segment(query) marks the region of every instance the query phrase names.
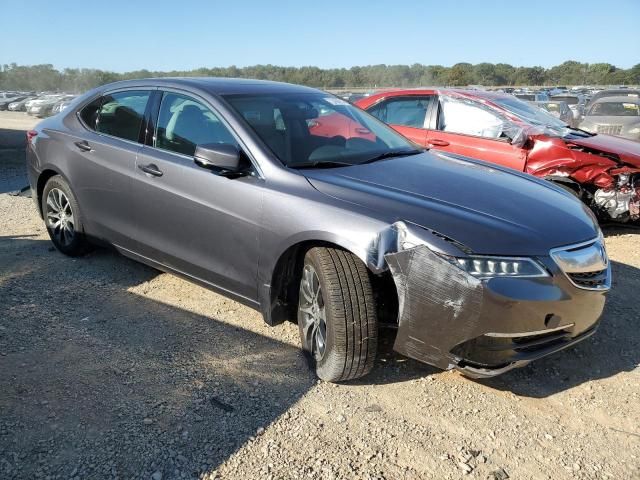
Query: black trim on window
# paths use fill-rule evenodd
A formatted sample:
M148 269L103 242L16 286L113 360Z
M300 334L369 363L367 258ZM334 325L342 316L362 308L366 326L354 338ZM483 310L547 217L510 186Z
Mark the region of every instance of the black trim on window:
M144 130L141 144L142 143L148 146L155 146L155 133L163 92L160 90L154 90L148 100L143 122Z
M104 95L100 95L93 98L89 101L85 103L83 107L78 110L76 114L79 121L83 127L93 132L97 133L97 130L99 122L99 117L102 106L104 99ZM88 125L84 120L83 115L84 111L88 108L92 106L96 102L98 102L97 106L96 115L95 121L93 126Z

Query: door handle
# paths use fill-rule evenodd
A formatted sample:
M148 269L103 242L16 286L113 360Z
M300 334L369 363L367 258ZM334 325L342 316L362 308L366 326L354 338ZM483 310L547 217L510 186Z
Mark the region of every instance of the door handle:
M152 164L144 165L138 165L138 168L144 172L153 176L155 176L159 177L163 175L163 173L155 164L151 163Z
M440 146L444 147L445 146L449 146L450 144L449 142L444 140L438 139L432 139L428 141L429 145L433 147L434 146Z
M78 141L73 143L79 148L79 149L83 151L88 152L93 150L89 144L86 140L82 140L84 141Z

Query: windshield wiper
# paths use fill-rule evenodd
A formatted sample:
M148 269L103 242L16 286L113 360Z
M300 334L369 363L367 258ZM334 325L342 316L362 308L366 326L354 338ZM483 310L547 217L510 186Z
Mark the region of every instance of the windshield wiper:
M593 136L596 135L596 134L579 128L567 126L568 129L580 132L585 134L589 136Z
M370 163L385 159L396 157L408 156L423 153L423 150L415 149L417 150L388 151L380 154L357 164L360 165Z
M287 167L295 169L316 168L331 168L338 167L353 166L354 164L350 163L331 160L316 160L318 161L299 162L287 165Z

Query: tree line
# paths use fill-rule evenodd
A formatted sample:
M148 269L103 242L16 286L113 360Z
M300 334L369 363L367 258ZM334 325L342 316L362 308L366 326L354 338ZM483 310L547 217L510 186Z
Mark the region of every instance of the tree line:
M622 69L608 63L582 63L575 61L567 61L559 65L549 68L539 67L516 67L503 63L481 63L473 65L469 63L458 63L450 67L438 65L374 65L324 69L312 66L298 67L286 67L271 65L258 65L239 68L235 66L225 67L202 68L186 71L156 71L142 70L120 73L96 69L78 68L66 68L60 71L49 64L25 66L13 63L0 66L0 90L82 92L103 84L126 79L173 76L207 76L249 78L281 81L328 89L430 86L461 86L472 85L497 86L590 85L640 85L640 63L628 69Z

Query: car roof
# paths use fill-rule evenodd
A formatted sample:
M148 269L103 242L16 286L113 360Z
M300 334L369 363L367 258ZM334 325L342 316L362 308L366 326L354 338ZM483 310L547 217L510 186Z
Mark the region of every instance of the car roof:
M367 98L376 98L392 96L432 94L448 94L464 96L472 98L481 98L489 100L493 100L503 98L512 98L515 96L508 93L483 90L467 89L445 88L434 87L432 88L396 89L380 90Z
M211 94L218 95L241 94L252 94L269 92L272 93L318 93L317 89L287 83L264 80L243 79L237 78L205 77L163 77L159 78L152 78L120 81L104 85L104 90L108 90L133 86L140 87L188 87L195 88L206 91Z
M606 97L602 97L595 100L592 104L601 103L613 103L617 102L624 103L631 103L640 104L640 98L635 96L610 96Z

